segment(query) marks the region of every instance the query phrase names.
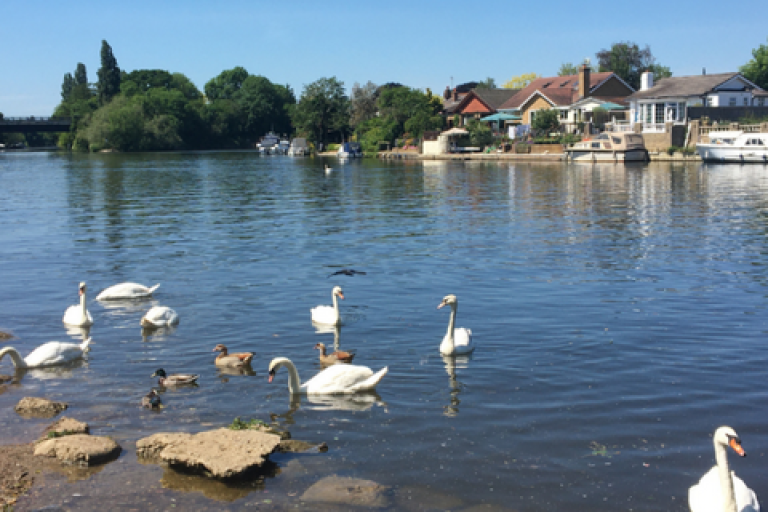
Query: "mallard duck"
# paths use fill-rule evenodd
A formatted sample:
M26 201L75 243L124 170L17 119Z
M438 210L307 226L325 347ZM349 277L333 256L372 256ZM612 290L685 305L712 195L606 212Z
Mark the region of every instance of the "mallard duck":
M167 375L164 369L160 368L151 375L151 377L159 377L158 384L164 387L170 387L179 385L194 384L198 379L200 375L190 374L175 374Z
M229 367L242 367L250 365L254 354L250 352L229 354L226 346L222 344L218 344L212 351L221 353L216 357L215 362L216 366Z
M330 354L326 355L326 346L322 343L317 343L314 348L320 351L319 358L322 364L329 365L334 364L339 362L346 363L350 363L353 359L355 355L354 353L342 351L336 351Z
M86 283L82 281L79 285L79 289L80 303L68 307L63 317L63 322L69 326L88 327L93 325L93 319L86 306Z
M143 407L150 409L159 409L162 404L160 397L153 388L148 394L143 397L141 402Z

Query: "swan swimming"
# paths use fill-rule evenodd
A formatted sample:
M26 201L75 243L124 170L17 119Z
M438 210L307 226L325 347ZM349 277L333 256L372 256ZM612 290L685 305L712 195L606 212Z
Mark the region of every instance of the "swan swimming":
M341 287L335 286L332 291L332 296L333 306L321 305L311 309L311 317L312 321L321 324L332 325L341 324L341 319L337 299L338 297L344 300L343 292Z
M291 394L305 393L310 394L346 394L374 390L379 381L387 374L389 368L385 367L375 374L369 367L347 364L330 366L306 382L302 384L294 364L287 358L279 357L272 360L269 366L269 382L271 383L278 368L284 366L288 369L289 375L288 387Z
M154 306L145 314L140 323L142 327L151 328L169 327L179 325L179 316L174 310L166 306Z
M0 361L6 354L11 358L15 367L20 369L33 368L52 366L63 364L80 358L90 350L91 338L87 338L81 344L52 341L44 344L38 347L23 359L15 348L9 347L0 350Z
M63 317L63 322L68 325L80 327L87 327L93 325L93 319L86 307L86 283L82 281L79 285L79 289L80 303L76 305L72 305L67 308Z
M758 512L760 507L756 494L738 477L730 470L727 455L727 447L729 446L742 457L747 456L742 447L740 438L732 428L727 426L721 426L715 432L713 438L716 460L716 464L701 479L698 483L689 489L689 506L692 512Z
M470 329L461 327L456 329L455 322L458 305L458 300L456 296L451 294L444 297L442 301L436 308L439 309L446 305L450 305L451 311L449 322L446 334L440 346L440 353L445 356L468 354L472 352L475 347L472 343L472 333Z
M161 285L159 283L151 287L147 287L138 283L128 282L124 282L122 283L116 284L107 288L97 295L96 300L137 299L151 297L152 293Z

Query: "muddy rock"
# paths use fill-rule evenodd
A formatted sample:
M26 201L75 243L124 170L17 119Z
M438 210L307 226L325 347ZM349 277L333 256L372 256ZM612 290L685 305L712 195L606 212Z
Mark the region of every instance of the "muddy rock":
M369 480L335 476L331 476L322 479L311 486L301 497L301 501L320 503L330 503L348 506L375 507L389 507L389 499L386 493L390 488Z
M25 418L51 418L63 411L67 409L68 405L62 402L57 402L42 398L28 397L24 397L15 407L15 411L21 416Z
M326 443L316 444L312 444L304 441L287 439L281 441L277 449L280 453L292 453L315 452L326 452L328 448Z
M0 331L0 342L6 341L14 338L14 336L10 333L2 331Z
M62 437L66 435L79 434L88 434L90 433L88 424L68 417L61 417L58 421L46 428L41 437L41 440L52 438Z
M159 433L139 440L136 445L138 457L158 458L172 466L181 466L191 470L202 471L216 478L230 478L239 476L250 470L261 466L281 442L278 435L264 433L253 430L231 430L227 428L219 429L196 434L176 433Z
M71 464L92 465L110 461L119 455L121 448L115 441L107 437L82 434L74 434L39 442L34 449L34 456L40 456L53 457L62 462Z

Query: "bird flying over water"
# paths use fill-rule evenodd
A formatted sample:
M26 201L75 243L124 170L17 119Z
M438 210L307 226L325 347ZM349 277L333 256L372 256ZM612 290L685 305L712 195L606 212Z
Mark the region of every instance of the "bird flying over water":
M357 274L362 275L366 275L366 272L354 270L355 269L343 269L329 275L328 278L332 276L339 275L343 275L352 276L352 277Z

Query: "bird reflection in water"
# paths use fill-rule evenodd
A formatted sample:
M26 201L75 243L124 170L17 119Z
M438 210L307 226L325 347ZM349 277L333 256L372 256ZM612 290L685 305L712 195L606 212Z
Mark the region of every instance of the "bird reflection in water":
M445 369L449 376L450 398L449 405L444 406L444 415L453 417L458 415L460 402L459 396L464 386L456 377L456 368L467 368L471 355L463 355L461 356L441 356L445 365Z
M217 366L217 376L223 384L229 382L229 376L256 376L256 373L249 364L241 367L233 367Z
M90 326L73 326L64 324L67 334L71 337L75 339L79 339L83 341L89 337L91 328Z
M175 332L176 328L177 327L171 326L165 327L142 327L141 330L142 341L145 342L152 341L164 341L171 335Z

